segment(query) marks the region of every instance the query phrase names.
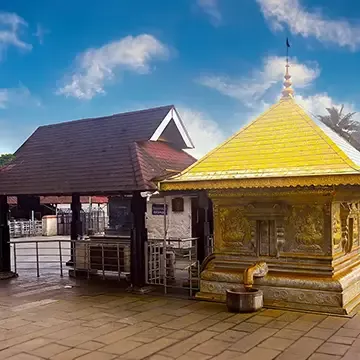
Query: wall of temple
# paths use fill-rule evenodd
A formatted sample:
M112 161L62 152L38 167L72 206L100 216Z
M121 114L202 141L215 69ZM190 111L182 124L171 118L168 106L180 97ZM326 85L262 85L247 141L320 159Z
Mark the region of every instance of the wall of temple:
M166 228L167 238L190 238L192 235L191 197L187 196L167 196L166 199L167 210L166 221ZM148 234L148 238L153 239L164 239L164 215L163 211L164 203L164 198L160 197L151 197L147 204L146 223ZM174 199L178 199L179 208L174 208ZM182 207L181 204L181 200L182 198Z
M308 254L327 255L331 254L330 204L292 204L290 199L286 202L250 202L246 204L232 200L232 204L215 201L215 246L218 251L231 252L235 251L243 255L278 257L284 254Z
M220 254L235 256L239 256L239 267L245 267L254 261L263 260L270 264L272 271L295 271L315 273L319 271L330 276L332 275L331 258L332 253L331 236L331 198L322 196L318 197L288 196L241 197L224 195L219 197L212 196L214 207L214 239L215 251Z
M262 290L264 295L264 303L273 307L311 310L339 314L348 314L360 304L360 203L359 199L360 189L321 189L314 188L301 190L297 189L287 190L278 189L249 191L243 190L228 190L210 191L209 195L214 205L214 238L215 252L205 265L201 274L200 291L196 296L201 299L225 301L226 290L243 283L244 269L258 261L264 261L268 264L269 272L266 276L255 280L254 286Z
M334 201L332 204L332 254L334 258L333 265L335 274L341 272L354 265L354 261L359 262L360 244L360 233L359 229L360 223L360 203L355 201L350 202L348 201Z

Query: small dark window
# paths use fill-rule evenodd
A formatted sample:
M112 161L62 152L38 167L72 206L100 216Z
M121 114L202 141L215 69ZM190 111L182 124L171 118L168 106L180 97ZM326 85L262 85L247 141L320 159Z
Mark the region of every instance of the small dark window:
M184 199L181 197L177 197L179 198L173 198L172 201L172 211L175 212L183 212L184 210Z

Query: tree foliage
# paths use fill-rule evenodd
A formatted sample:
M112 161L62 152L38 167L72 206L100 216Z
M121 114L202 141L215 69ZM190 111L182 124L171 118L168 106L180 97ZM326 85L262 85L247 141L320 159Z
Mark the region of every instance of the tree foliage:
M13 154L2 154L4 155L0 155L0 167L4 166L5 165L6 165L12 161L15 157Z
M320 120L338 134L344 138L352 145L360 151L360 143L357 139L360 134L360 123L353 118L356 112L352 112L344 114L343 113L344 106L342 105L340 109L335 108L337 107L326 108L328 115L317 115L318 119Z

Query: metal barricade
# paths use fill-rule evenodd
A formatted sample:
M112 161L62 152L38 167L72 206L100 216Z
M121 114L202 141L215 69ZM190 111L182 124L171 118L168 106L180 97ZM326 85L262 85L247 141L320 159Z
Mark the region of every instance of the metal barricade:
M197 255L197 242L198 238L187 238L183 239L148 239L145 247L146 263L146 277L148 285L155 285L162 286L165 294L171 289L186 289L191 297L199 290L200 280L200 266Z
M42 234L42 221L34 220L35 221L30 220L18 221L14 220L9 222L10 233L10 237L13 238L29 237L34 236L41 236Z
M130 238L125 238L120 241L101 241L53 239L29 240L31 239L11 240L13 271L21 275L26 273L27 276L33 274L39 277L42 275L52 275L59 274L62 278L66 267L66 263L71 257L71 248L73 243L75 251L73 254L73 263L72 270L75 277L79 275L87 277L98 274L103 278L112 277L116 276L118 280L125 279L130 275Z

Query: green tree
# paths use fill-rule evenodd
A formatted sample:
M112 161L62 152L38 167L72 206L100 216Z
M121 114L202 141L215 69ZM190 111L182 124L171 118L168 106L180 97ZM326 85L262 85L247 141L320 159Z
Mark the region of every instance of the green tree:
M344 114L343 113L344 106L342 105L340 109L336 108L337 107L326 108L328 115L319 115L317 116L319 120L329 127L339 135L346 139L350 144L360 151L360 143L357 139L360 134L360 123L353 118L356 112L352 112Z
M15 157L13 154L2 154L4 155L0 155L0 167L1 167L7 164L12 161Z

